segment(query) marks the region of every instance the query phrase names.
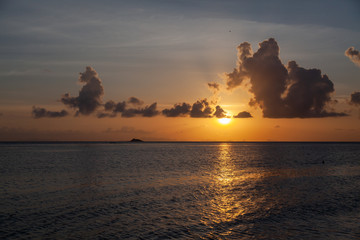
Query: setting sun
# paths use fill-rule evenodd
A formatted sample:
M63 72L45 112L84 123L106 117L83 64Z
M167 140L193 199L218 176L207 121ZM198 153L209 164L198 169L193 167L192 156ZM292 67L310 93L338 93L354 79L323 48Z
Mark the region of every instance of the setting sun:
M221 118L217 120L219 121L218 122L224 125L229 124L231 120L231 118Z

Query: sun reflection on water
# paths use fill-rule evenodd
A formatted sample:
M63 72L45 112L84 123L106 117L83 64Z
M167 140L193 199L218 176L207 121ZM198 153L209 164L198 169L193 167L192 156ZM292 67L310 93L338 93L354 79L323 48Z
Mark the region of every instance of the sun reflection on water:
M218 158L215 163L214 168L212 174L212 182L210 192L211 190L213 198L209 199L208 206L205 210L204 224L209 225L214 223L218 223L231 221L235 219L238 215L241 215L243 211L237 198L233 193L234 184L236 180L235 172L236 170L235 166L231 163L231 154L230 150L231 146L228 144L222 144L218 146Z
M231 144L224 143L219 145L217 151L218 153L216 161L214 161L213 170L211 174L210 195L211 196L203 208L203 217L202 222L206 225L211 227L217 224L229 223L241 218L245 214L256 212L263 205L260 203L264 201L264 196L260 196L254 191L254 187L258 181L264 177L264 174L252 168L246 167L246 158L241 166L239 166L239 155L241 158L241 153L235 152Z

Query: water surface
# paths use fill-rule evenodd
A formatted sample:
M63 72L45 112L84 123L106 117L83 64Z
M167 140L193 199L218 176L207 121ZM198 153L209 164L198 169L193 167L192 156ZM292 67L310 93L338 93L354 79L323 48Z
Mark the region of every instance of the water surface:
M83 144L0 144L0 204L0 239L40 238L61 239L86 239L107 238L130 239L297 239L360 239L360 144L342 143L153 143Z

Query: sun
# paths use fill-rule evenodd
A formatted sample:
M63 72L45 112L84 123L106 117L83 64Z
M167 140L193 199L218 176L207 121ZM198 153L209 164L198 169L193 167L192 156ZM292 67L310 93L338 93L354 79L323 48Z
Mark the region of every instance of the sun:
M230 123L231 119L232 118L222 118L218 119L218 122L221 124L225 125Z

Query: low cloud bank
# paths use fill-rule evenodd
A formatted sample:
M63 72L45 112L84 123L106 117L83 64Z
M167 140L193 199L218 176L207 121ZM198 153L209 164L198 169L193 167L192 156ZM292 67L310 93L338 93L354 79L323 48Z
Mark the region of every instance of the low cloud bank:
M68 112L66 110L56 111L49 111L44 108L36 107L34 106L32 110L32 116L37 119L40 118L45 118L43 117L52 118L57 118L64 117L68 115Z
M234 118L252 118L253 117L250 113L246 111L241 111L243 112L239 112L236 116L235 114Z
M104 112L101 112L97 114L98 119L99 118L110 117L116 117L118 113L119 114L123 117L128 118L139 116L146 117L152 117L156 116L160 113L157 109L157 104L156 102L150 105L144 107L132 108L134 107L128 108L129 105L141 106L143 103L143 101L135 97L130 97L128 101L127 102L123 101L117 103L111 100L105 103L104 106Z
M191 105L187 103L177 104L176 104L171 108L162 110L162 114L167 117L182 117L189 116L192 118L213 118L211 117L222 118L227 117L227 115L226 111L222 109L222 107L218 105L214 107L206 98L205 99L201 99L196 101L196 102Z
M160 113L157 109L157 104L156 102L150 105L143 107L144 102L136 97L130 97L127 101L117 102L110 100L103 104L104 89L102 85L102 81L93 67L87 66L84 72L80 73L78 81L82 84L84 84L80 90L78 96L72 96L68 93L63 94L60 100L64 105L73 109L76 111L75 116L79 116L81 115L88 116L95 113L98 118L115 117L119 114L123 117L127 117L128 118L137 116L146 117L152 117L156 116ZM51 118L64 117L70 114L65 110L59 112L46 110L45 108L34 107L32 111L32 115L35 119L46 117Z

